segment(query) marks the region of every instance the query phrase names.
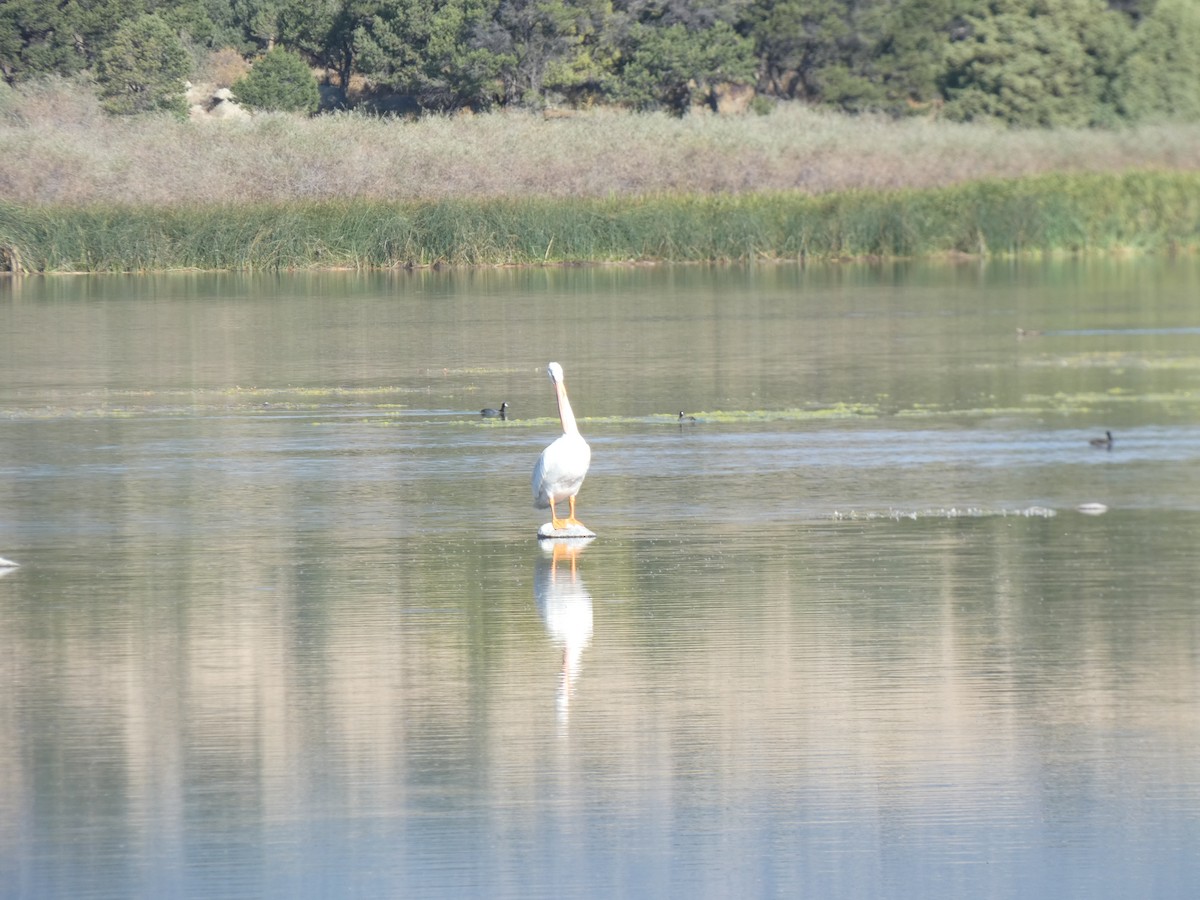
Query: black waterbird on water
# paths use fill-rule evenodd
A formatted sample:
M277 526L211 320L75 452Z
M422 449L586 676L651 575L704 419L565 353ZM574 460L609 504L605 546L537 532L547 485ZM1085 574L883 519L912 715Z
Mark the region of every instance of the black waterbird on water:
M1105 431L1105 438L1094 438L1089 441L1090 445L1097 448L1111 449L1113 445L1113 437L1111 431Z
M681 424L684 423L693 423L697 421L695 416L685 415L684 411L680 411L678 416L678 420Z
M507 402L503 401L499 409L491 408L485 408L480 411L481 416L486 417L498 417L502 419L506 419L506 413L508 406Z

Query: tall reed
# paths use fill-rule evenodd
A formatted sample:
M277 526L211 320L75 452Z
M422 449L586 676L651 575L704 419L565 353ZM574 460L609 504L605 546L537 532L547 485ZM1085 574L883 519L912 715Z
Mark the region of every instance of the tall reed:
M815 195L843 191L941 187L984 179L1027 177L1051 173L1120 172L1141 169L1200 171L1200 124L1145 125L1121 130L1007 130L979 124L842 115L796 103L782 104L767 115L727 116L638 114L600 108L553 119L515 110L485 115L407 120L350 113L303 118L282 114L260 114L249 120L181 121L151 116L117 117L105 115L87 83L49 78L0 92L0 198L24 205L119 203L162 206L254 202L273 203L351 199L402 201L548 196L567 198L685 194L732 194L796 191Z
M0 269L34 272L103 272L175 269L268 269L522 264L631 261L679 261L923 256L955 252L973 254L1071 253L1131 249L1149 252L1200 247L1200 173L1141 172L1121 175L1051 175L1026 179L983 181L935 189L887 191L858 190L818 196L796 193L685 195L668 194L600 199L535 198L461 199L401 203L378 200L194 205L165 207L100 204L53 206L0 205Z

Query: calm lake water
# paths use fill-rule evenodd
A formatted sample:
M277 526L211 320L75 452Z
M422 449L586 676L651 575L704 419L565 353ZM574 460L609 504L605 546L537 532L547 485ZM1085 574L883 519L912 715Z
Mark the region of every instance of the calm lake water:
M729 268L599 268L431 273L24 278L0 281L0 555L21 564L0 578L0 896L25 898L234 897L1192 897L1200 879L1200 259L998 264ZM599 537L585 544L539 545L528 477L539 452L560 431L545 363L558 360L594 458L577 514ZM509 419L481 419L480 408L505 402ZM1111 449L1089 445L1111 429Z

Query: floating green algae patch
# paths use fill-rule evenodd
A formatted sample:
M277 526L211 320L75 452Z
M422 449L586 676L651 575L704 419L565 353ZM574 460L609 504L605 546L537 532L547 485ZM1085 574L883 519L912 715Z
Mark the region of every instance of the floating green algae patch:
M541 197L423 202L347 201L157 207L121 205L29 206L0 203L0 270L19 272L134 272L177 269L236 270L557 264L586 262L787 260L924 256L953 253L988 255L1047 254L1124 250L1152 252L1200 247L1200 173L1141 172L1124 174L1078 174L977 182L928 190L854 191L818 196L795 193L622 197L603 199Z
M599 417L579 417L579 425L599 427L610 425L646 424L671 426L682 425L691 426L777 422L799 422L838 419L874 417L881 415L881 411L873 405L858 403L839 403L828 406L805 408L697 411L688 413L688 417L681 421L677 414L660 414L638 417L611 416ZM533 422L559 424L556 418L522 420L523 424Z
M1050 411L1036 406L1024 407L982 407L965 409L960 407L941 407L927 404L897 410L894 414L897 418L914 419L958 418L963 419L1011 417L1021 417Z
M1049 356L1042 358L1023 360L1021 365L1026 368L1077 369L1099 368L1117 370L1131 369L1188 371L1200 369L1200 357L1190 356L1148 356L1121 351L1113 352L1078 354L1067 356Z
M710 423L717 424L733 424L755 422L794 421L812 421L817 420L874 417L881 415L880 409L874 405L862 403L838 403L833 405L807 408L793 408L774 410L765 409L753 410L719 410L688 413L696 419L696 424ZM677 416L662 416L662 421L676 425L679 421ZM693 424L688 420L686 424Z
M1030 395L1025 398L1030 404L1043 407L1060 413L1086 412L1096 408L1111 405L1153 404L1163 406L1182 406L1200 404L1200 392L1183 389L1177 391L1127 392L1093 392L1059 393L1052 395Z
M612 426L646 425L651 426L694 426L783 422L800 422L856 418L874 418L883 414L874 405L855 403L840 403L824 407L778 409L697 411L687 414L693 418L681 421L677 414L654 414L646 416L578 416L577 421L583 431ZM480 427L506 427L561 428L560 420L556 416L518 417L510 416L508 420L476 418L473 424Z
M408 411L412 406L401 402L402 397L427 393L422 389L389 386L369 387L285 387L275 388L233 386L223 389L180 389L134 390L107 389L79 393L70 403L42 404L30 408L10 407L0 411L0 419L107 418L169 417L202 415L303 413L326 412L342 415L364 413L374 416L394 416Z
M885 510L835 510L830 517L838 521L899 521L903 520L1012 517L1023 518L1054 518L1058 512L1051 508L1035 506L1021 508L953 507L943 507L920 509L901 509L889 508Z

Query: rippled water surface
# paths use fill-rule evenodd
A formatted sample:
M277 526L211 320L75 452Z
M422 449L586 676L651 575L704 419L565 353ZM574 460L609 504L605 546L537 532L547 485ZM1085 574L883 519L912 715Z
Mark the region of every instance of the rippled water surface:
M17 563L0 577L0 896L43 897L1186 897L1200 884L1200 302L1200 262L1144 260L1077 263L806 268L633 268L279 276L191 275L0 280L0 555ZM577 510L596 540L539 545L528 477L539 452L560 431L545 363L558 360L594 459ZM506 421L478 413L508 401Z

